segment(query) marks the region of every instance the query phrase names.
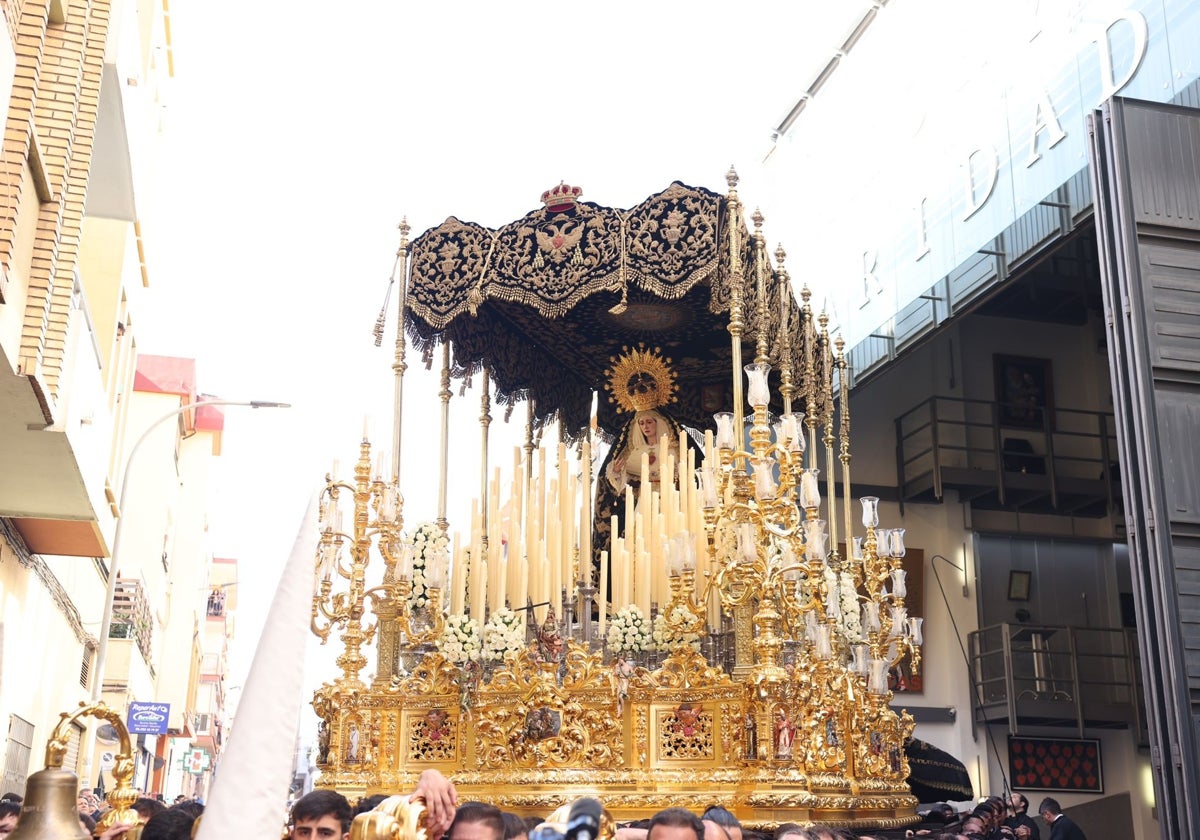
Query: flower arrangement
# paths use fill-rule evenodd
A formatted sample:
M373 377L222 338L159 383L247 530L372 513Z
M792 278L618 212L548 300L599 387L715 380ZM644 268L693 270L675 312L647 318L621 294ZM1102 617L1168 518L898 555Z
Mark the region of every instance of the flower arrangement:
M447 547L448 539L436 522L426 521L417 526L409 542L412 549L412 578L409 599L410 608L414 610L424 607L428 601L428 588L425 572L428 558L436 551Z
M691 645L694 650L699 651L701 633L681 631L676 628L694 623L694 615L684 606L678 603L667 612L658 614L654 621L652 637L656 649L667 652L680 645Z
M620 609L612 619L606 636L609 649L614 652L637 653L653 649L653 631L649 621L637 605L629 605Z
M461 614L447 616L443 632L436 642L437 649L447 660L456 665L462 665L471 660L477 659L482 648L478 621Z
M483 629L483 640L482 655L484 660L490 662L503 661L508 653L517 653L525 647L526 631L524 619L505 606L492 614Z

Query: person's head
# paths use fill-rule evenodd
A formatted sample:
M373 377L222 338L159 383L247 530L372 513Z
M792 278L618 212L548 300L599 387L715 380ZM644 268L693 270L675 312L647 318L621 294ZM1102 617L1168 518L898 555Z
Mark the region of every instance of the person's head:
M86 794L81 793L77 798L77 811L81 814L91 814L95 809L94 804L91 802Z
M154 816L162 811L166 810L165 804L155 799L144 797L136 799L132 807L139 814L139 821L144 823Z
M352 816L357 816L360 814L368 812L372 810L387 798L387 794L377 794L360 798L354 807Z
M707 808L700 817L705 824L706 840L743 840L742 828L741 824L735 816L724 807L714 805ZM711 829L707 828L710 823L719 828L714 837L708 836Z
M705 828L700 818L685 809L673 807L662 810L654 815L650 821L646 840L705 840Z
M150 817L143 827L140 837L144 840L190 840L192 828L195 819L193 815L182 809L165 809Z
M182 794L178 794L174 800L174 804L178 804L186 801L186 796Z
M528 832L524 819L517 815L510 812L503 812L502 815L504 826L504 840L527 840Z
M816 840L837 840L834 829L828 826L819 824L815 824L809 828L810 836Z
M345 797L335 791L324 789L317 789L297 800L291 811L291 840L341 840L348 838L352 812L349 802Z
M4 838L16 828L19 818L22 804L6 799L0 800L0 838Z
M1 798L0 796L0 801L14 802L18 804L23 803L23 796L15 792L5 792Z
M963 821L962 827L963 833L970 834L981 834L985 832L985 823L978 817L974 815Z
M1038 809L1038 812L1046 822L1051 823L1063 813L1059 803L1056 799L1049 797L1045 797L1041 802Z
M204 806L201 802L193 800L185 800L175 805L171 806L171 810L180 810L189 814L194 818L199 818L204 811Z
M787 838L792 838L792 840L811 840L811 836L807 830L799 824L795 823L783 823L777 827L774 836L774 840L787 840Z
M505 832L505 824L502 812L497 807L481 802L470 801L462 803L456 810L455 818L447 832L447 840L504 840Z
M1022 794L1013 792L1010 797L1010 806L1015 814L1024 814L1028 812L1029 803L1026 797Z

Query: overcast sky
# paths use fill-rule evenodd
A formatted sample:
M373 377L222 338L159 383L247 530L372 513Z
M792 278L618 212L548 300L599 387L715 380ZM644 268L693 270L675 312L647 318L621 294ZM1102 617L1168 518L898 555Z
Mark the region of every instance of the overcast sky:
M167 100L161 205L152 210L151 287L137 328L141 351L196 357L200 389L229 398L278 399L296 404L287 412L228 411L224 453L215 469L221 492L210 513L214 550L242 561L237 668L248 663L261 618L310 494L334 457L351 464L366 414L380 443L390 446L394 310L383 350L372 347L371 328L385 294L397 244L396 224L406 215L415 236L451 215L496 227L535 209L542 191L562 180L582 186L585 200L627 208L676 180L724 192L724 173L732 162L742 175L742 200L770 215L775 186L762 176L761 162L771 147L771 133L868 3L761 2L742 7L698 2L402 2L374 0L349 5L241 0L173 0L170 9L176 73ZM435 516L436 382L411 354L405 393L404 486L409 524ZM477 486L477 431L455 448L455 463L472 478L455 493L452 527L458 527ZM494 459L505 464L521 429L493 422ZM451 402L457 416L477 430L478 393Z

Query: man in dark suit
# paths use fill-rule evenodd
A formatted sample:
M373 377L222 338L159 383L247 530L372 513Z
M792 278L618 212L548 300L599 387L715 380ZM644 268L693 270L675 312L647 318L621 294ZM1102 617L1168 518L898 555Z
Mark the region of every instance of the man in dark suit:
M1019 840L1040 840L1040 830L1036 822L1027 815L1029 803L1024 795L1013 792L1009 800L1009 808L1012 815L1005 820L1005 825L1013 829Z
M1043 799L1039 807L1039 813L1050 826L1050 833L1049 840L1086 840L1086 836L1078 826L1068 817L1063 814L1060 805L1055 799L1048 797Z

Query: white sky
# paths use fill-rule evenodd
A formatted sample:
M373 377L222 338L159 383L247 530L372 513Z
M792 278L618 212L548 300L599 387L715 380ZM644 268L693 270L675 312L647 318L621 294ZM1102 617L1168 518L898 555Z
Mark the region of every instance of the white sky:
M278 399L296 404L289 412L228 410L224 453L216 468L222 494L209 511L214 551L239 558L242 578L235 668L246 666L307 499L334 457L349 467L366 414L372 415L372 437L389 446L394 310L383 350L373 348L370 331L385 292L398 240L396 224L406 214L415 236L451 214L495 228L536 208L541 191L563 180L583 187L585 200L626 208L677 180L724 192L724 171L734 162L742 176L741 195L748 206L762 205L770 238L771 197L778 186L766 183L759 164L770 147L771 132L868 3L782 0L737 6L702 2L363 2L351 4L241 0L171 0L176 75L168 103L158 240L150 242L152 286L137 324L141 351L196 357L200 389L229 398ZM436 515L436 380L411 352L405 385L404 488L409 525ZM452 487L452 527L459 525L478 486L478 393L459 399L451 407L468 427L455 462L470 479ZM507 432L495 411L493 459L506 464L524 421L516 417ZM309 674L318 683L333 673Z

